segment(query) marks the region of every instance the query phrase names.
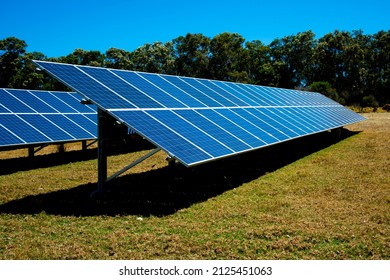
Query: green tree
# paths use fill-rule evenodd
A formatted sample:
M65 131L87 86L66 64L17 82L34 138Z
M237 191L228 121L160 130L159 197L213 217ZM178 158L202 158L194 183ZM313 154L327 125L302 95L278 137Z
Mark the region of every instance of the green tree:
M359 102L363 95L366 88L368 71L369 67L365 58L368 54L367 45L370 39L360 31L348 32L335 31L334 33L330 33L319 39L319 42L315 50L315 80L327 81L333 86L348 103Z
M277 86L288 88L305 87L313 80L312 75L312 67L313 51L316 44L315 35L311 30L295 35L287 36L281 39L276 39L270 43L270 53L273 63L273 67L279 80Z
M270 56L270 50L269 46L264 45L260 40L256 40L254 41L248 42L245 44L246 54L246 59L247 71L250 83L254 84L265 85L269 85L273 86L277 84L276 74L274 70Z
M185 36L181 36L173 40L174 49L175 53L175 70L178 75L206 78L210 76L209 69L210 39L202 34L191 34L189 33Z
M173 43L169 42L164 44L160 42L156 42L152 44L146 44L138 48L133 52L131 53L134 70L155 73L165 73L169 74L174 72L174 66L173 47Z
M99 66L103 66L104 64L105 59L105 55L103 54L99 51L86 51L82 49L75 49L74 52L66 56L58 58L58 61L65 63L80 65Z
M133 63L131 59L131 53L127 51L115 48L111 48L106 51L106 54L105 65L110 68L121 69L130 70L134 68Z
M348 91L349 102L359 102L364 96L367 89L369 66L367 59L368 53L368 47L370 39L369 36L364 35L362 30L352 31L349 41L346 44L344 51L342 54L342 59L345 64L345 75L343 81L343 85L344 91Z
M18 39L14 37L10 37L0 41L0 87L15 87L15 85L18 73L23 67L24 59L23 57L26 52L27 45L25 41Z
M377 108L379 105L376 99L373 95L367 95L369 96L364 96L361 101L360 105L363 107L372 107Z
M245 50L243 46L244 38L240 35L236 33L229 33L225 32L215 36L210 43L210 74L211 78L220 80L244 82L248 82L249 79L248 74L245 69L245 62L246 60L242 58L245 54Z
M371 38L367 58L369 67L368 72L368 78L367 93L371 95L375 95L377 100L382 104L386 104L390 103L390 30L388 31L381 31L371 36Z
M311 84L310 84L309 88L311 91L320 93L338 102L343 103L345 102L339 97L339 96L336 90L333 88L332 87L329 82L323 82L319 81L321 82L314 82Z
M38 89L45 88L49 82L51 78L43 73L42 71L36 71L36 65L31 60L45 60L46 56L42 53L38 52L34 52L32 53L27 53L21 57L22 62L21 67L18 72L14 76L14 88ZM50 86L48 89L52 89Z

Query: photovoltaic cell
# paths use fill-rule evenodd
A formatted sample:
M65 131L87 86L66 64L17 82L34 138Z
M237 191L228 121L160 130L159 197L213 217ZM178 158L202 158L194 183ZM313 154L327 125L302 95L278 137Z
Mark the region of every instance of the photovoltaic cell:
M38 61L34 61L38 66L82 95L168 153L187 166L193 165L282 142L299 137L332 129L363 120L364 118L330 99L318 93L203 79L93 67Z
M84 105L79 102L83 99L78 93L41 91L31 90L9 89L2 88L0 91L0 147L8 147L13 146L75 141L97 139L97 113L95 105Z

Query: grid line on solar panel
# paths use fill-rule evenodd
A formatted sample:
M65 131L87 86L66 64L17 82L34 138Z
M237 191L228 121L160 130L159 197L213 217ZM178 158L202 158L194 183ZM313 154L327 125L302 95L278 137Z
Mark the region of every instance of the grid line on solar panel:
M5 126L2 124L1 123L1 116L0 119L0 125L1 129L0 138L0 143L10 143L21 144L26 143L26 142L11 130L10 130Z
M235 152L235 150L230 147L231 146L225 144L224 142L220 140L220 137L217 137L213 136L210 130L210 127L204 128L200 127L192 122L183 117L183 116L172 110L173 113L191 125L205 134L211 139L222 145L226 148L226 152L228 150L231 152Z
M67 132L56 124L51 121L46 117L43 115L38 115L27 114L20 116L20 117L33 126L38 129L54 141L56 141L64 139L75 139L71 134Z
M254 106L277 106L281 105L276 102L274 102L270 96L262 95L260 96L257 91L255 91L251 88L254 86L239 84L232 84L228 86L232 87L230 88L234 88L240 91L247 96L251 98L255 104Z
M314 131L312 128L299 122L293 117L287 114L286 113L284 110L286 108L268 108L269 112L275 116L279 116L282 120L283 118L284 123L290 124L293 129L293 131L301 131L302 133L296 132L299 134L303 134L301 133L308 134Z
M198 80L193 78L184 77L180 77L179 80L183 81L184 83L189 85L191 88L195 89L194 94L198 93L196 91L200 92L202 95L207 97L207 99L203 98L207 107L213 107L213 103L214 104L219 107L223 107L236 106L235 104L231 102L227 99L222 96L221 96L215 91L198 82Z
M212 156L187 140L187 139L166 126L145 112L143 111L119 111L115 113L119 119L128 124L131 123L133 129L143 136L149 139L153 143L160 147L172 156L176 156L184 162L192 162L210 160Z
M43 142L52 142L53 140L38 129L34 126L21 117L17 115L0 115L0 124L12 131L27 143L32 142L30 143ZM17 127L19 130L15 131L14 127Z
M158 102L144 92L140 91L138 88L121 77L116 73L107 69L89 67L85 67L79 70L84 72L97 81L111 90L122 99L132 104L136 107L141 108L145 107L154 108L163 107L163 105Z
M227 120L233 123L239 127L242 130L254 137L260 141L258 146L260 146L264 145L268 143L268 135L264 135L261 130L257 129L253 124L237 114L236 115L233 111L227 110L221 110L223 109L216 111Z
M81 139L94 137L94 135L89 132L69 118L65 115L61 114L54 114L52 115L45 115L44 117L54 124L55 125L61 129L73 138L76 139ZM61 128L70 128L71 126L71 130Z
M227 97L222 95L213 89L206 85L200 82L199 80L191 78L182 77L181 79L195 88L202 91L205 95L213 96L213 100L214 100L220 104L220 106L227 107L233 107L238 106L238 105L229 100Z
M222 105L220 104L211 97L207 95L201 91L184 81L179 77L166 75L161 75L162 77L191 96L195 99L196 99L200 102L206 107L217 107Z
M178 90L176 90L172 92L178 94L177 97L184 101L187 106L190 107L207 107L205 103L197 97L196 97L192 95L184 89L179 86L170 79L176 77L164 75L159 75L162 79L168 83L169 83L169 85L167 89L172 89L171 85L172 86Z
M125 100L110 89L80 69L73 65L65 64L49 63L45 63L46 69L57 73L54 77L83 95L84 92L88 92L88 98L93 99L97 105L105 104L109 103L111 108L119 107L119 108L124 106L129 107L136 107L130 102ZM117 102L118 98L123 101L119 105ZM79 75L82 73L84 75Z
M179 99L172 95L167 91L162 88L155 83L145 77L144 73L136 73L140 78L147 82L147 86L154 88L152 89L156 88L162 93L163 93L167 96L163 97L166 98L168 97L169 102L165 101L165 103L169 108L180 107L187 107L188 109L188 106ZM120 71L121 73L127 71Z
M288 136L278 129L271 125L263 119L262 119L260 115L255 113L255 108L241 108L236 111L239 111L241 116L243 116L248 120L255 124L257 126L262 129L268 134L276 140L279 141L285 140L289 138Z
M185 139L213 157L218 157L222 155L227 154L234 152L233 150L221 142L222 141L217 140L208 133L201 129L184 119L180 116L171 111L164 112L160 111L149 111L148 114L153 117L164 125L168 127L172 130L184 137Z
M190 140L184 135L183 135L175 130L172 126L172 125L170 126L161 120L152 115L151 112L147 111L144 111L148 116L152 118L157 122L164 126L171 131L194 146L199 150L206 154L212 158L213 156L209 151L205 151L204 148L198 146L197 143L193 142ZM185 132L184 130L184 134L186 134ZM189 135L188 133L187 136Z
M118 70L108 70L130 85L134 86L136 88L146 96L154 101L159 106L148 106L151 107L166 107L164 108L177 106L181 107L185 105L178 100L179 99L174 98L166 92L135 72L122 71ZM147 107L144 102L143 106L138 107Z
M37 96L37 98L44 100L58 112L63 113L79 113L91 111L91 113L96 113L96 109L95 111L91 110L91 108L86 105L81 104L80 100L74 97L76 94L67 94L62 93L54 94L51 92L47 95L50 99L45 100L46 94L40 94L40 92L35 92L37 93L33 93ZM49 101L51 100L52 102Z
M189 95L185 92L181 90L171 83L159 75L147 73L142 73L140 72L136 74L138 74L152 84L159 88L165 92L170 93L168 94L177 100L187 108L192 107L198 107L203 106L204 108L203 104L196 99ZM180 107L184 107L182 106L177 106Z
M254 91L261 91L272 99L274 103L280 106L281 105L286 105L290 106L297 105L310 105L310 103L308 104L304 101L307 101L298 94L295 94L294 98L292 95L294 93L290 92L292 91L282 92L275 88L261 88L263 89L252 87L253 92Z
M34 111L33 109L22 102L15 97L6 90L2 90L2 93L0 101L3 106L10 112L30 113L33 113Z
M249 106L258 106L258 104L252 97L245 94L247 92L241 88L236 88L229 84L221 81L215 82L217 84L222 88L231 93L236 95L238 94L240 99L244 100L248 105Z
M313 122L314 118L311 116L307 116L307 115L304 109L308 107L297 108L291 107L286 107L285 109L286 113L292 116L299 121L300 121L303 123L305 123L315 131L321 130L322 127L321 126L318 122Z
M235 123L240 124L238 123L242 123L241 127L245 126L247 129L249 131L254 135L261 140L266 144L272 143L276 140L277 141L279 140L271 134L267 132L256 124L253 120L248 119L242 111L236 109L232 110L229 110L223 115L229 119L236 120Z
M226 145L236 152L246 150L251 147L229 131L219 125L211 120L210 120L195 110L175 110L175 113L181 116L196 126L203 130L208 132L209 134L218 139Z
M253 113L258 116L265 122L286 136L287 136L287 140L297 136L297 132L296 134L291 128L284 124L280 122L280 118L277 116L273 116L269 114L267 114L268 112L266 108L252 108L254 109Z
M243 106L247 106L248 104L243 101L236 96L233 95L229 92L225 90L220 87L215 83L213 83L213 81L201 79L198 79L197 82L209 88L233 104L238 107Z
M45 102L38 98L30 92L29 91L17 90L8 90L8 93L15 98L25 105L33 110L33 111L38 112L38 111L42 113L51 112L56 112L56 110L54 109L49 105Z

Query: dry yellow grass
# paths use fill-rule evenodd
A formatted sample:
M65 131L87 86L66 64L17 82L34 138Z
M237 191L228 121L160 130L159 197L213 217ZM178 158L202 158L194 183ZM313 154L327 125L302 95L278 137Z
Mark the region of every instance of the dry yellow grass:
M348 137L340 141L326 133L191 169L168 169L163 152L157 154L112 182L110 192L100 201L89 200L89 195L96 187L96 160L92 157L82 160L77 156L59 164L43 164L40 159L37 167L29 165L21 171L10 168L0 176L0 259L390 259L390 183L388 173L390 165L390 113L371 113L365 115L369 120L348 127ZM111 156L109 160L109 173L111 174L147 151ZM18 152L1 152L1 165L12 163ZM43 155L43 162L46 157L55 160L55 156ZM27 164L23 159L16 163Z

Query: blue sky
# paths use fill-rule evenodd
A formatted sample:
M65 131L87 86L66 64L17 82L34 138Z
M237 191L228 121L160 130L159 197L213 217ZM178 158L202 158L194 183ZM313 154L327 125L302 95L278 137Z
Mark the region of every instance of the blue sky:
M122 0L69 0L65 1L45 0L28 0L10 1L5 0L1 3L0 30L0 40L12 36L24 40L28 45L27 52L38 51L50 57L64 56L79 48L104 52L111 47L132 51L146 43L166 42L188 33L201 33L209 37L224 32L237 32L248 41L259 40L268 45L273 39L311 30L319 37L336 30L351 31L361 29L367 34L373 34L381 30L390 30L390 1L386 0L376 1L347 0L309 1L305 0L285 1L225 0L221 1L203 0L192 1Z

